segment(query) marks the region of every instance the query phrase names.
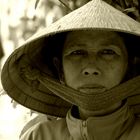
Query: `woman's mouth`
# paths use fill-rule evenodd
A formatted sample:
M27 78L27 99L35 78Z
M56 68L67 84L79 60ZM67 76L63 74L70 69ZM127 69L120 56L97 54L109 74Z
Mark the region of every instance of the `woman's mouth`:
M92 85L84 85L78 88L78 90L84 93L101 93L107 90L106 89L106 88L102 86L98 85L94 85L96 84Z

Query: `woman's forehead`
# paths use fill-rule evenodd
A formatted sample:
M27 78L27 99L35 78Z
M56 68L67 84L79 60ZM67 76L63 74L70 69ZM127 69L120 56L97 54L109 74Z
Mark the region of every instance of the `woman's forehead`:
M114 31L110 31L100 30L80 30L78 31L74 31L70 32L67 34L67 38L76 38L74 37L78 38L82 38L80 37L87 38L92 38L92 39L96 38L100 38L104 36L106 36L108 38L113 38L114 37L121 38L118 32Z
M64 44L64 50L70 49L74 47L77 47L89 45L93 46L98 44L103 45L115 45L119 47L123 46L124 47L125 45L123 39L117 32L109 31L100 31L96 30L94 31L77 31L69 32L67 35L66 40ZM127 48L122 48L125 49Z

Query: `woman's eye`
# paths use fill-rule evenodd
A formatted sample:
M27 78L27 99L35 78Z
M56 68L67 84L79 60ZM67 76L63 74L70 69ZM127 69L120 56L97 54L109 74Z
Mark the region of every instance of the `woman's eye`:
M110 49L105 49L101 51L100 50L100 54L99 52L101 58L108 60L114 59L117 55L115 51Z
M104 49L104 50L100 52L100 54L105 55L115 55L116 54L115 51L114 51L110 49Z
M87 53L83 50L78 50L71 52L71 55L85 55Z

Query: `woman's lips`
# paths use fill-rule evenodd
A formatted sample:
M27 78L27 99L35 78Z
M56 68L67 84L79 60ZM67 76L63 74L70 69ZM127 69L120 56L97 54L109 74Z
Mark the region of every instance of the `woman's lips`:
M78 90L85 93L101 93L107 90L106 89L106 88L102 86L98 85L84 85L80 87L79 86Z

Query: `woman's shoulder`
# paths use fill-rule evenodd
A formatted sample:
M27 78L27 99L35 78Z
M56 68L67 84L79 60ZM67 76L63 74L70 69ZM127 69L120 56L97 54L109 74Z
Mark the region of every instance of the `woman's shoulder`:
M62 134L67 134L68 130L67 131L66 119L64 118L62 118L60 119L47 120L43 121L37 123L31 127L19 137L21 138L19 139L24 140L41 140L39 139L43 140L47 138L50 140L54 140L58 138L58 137L62 137L64 135Z

